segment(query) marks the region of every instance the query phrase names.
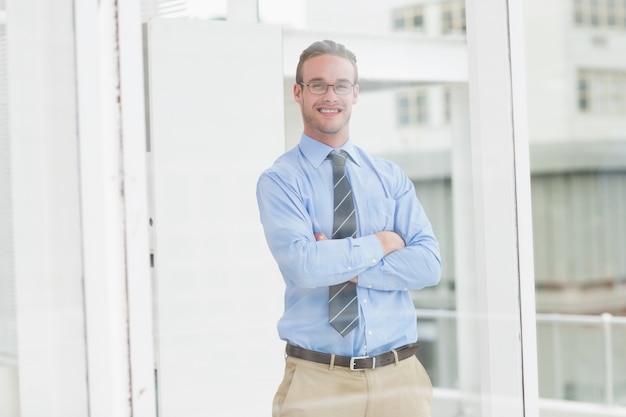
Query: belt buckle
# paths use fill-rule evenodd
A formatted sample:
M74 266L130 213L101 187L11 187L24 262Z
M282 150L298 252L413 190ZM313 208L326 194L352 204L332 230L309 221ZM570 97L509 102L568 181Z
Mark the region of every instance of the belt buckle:
M360 356L358 357L351 357L350 360L349 367L351 371L364 371L368 369L375 369L376 358L375 357L371 357L372 361L372 368L355 369L355 360L364 359L370 359L370 357L368 356Z

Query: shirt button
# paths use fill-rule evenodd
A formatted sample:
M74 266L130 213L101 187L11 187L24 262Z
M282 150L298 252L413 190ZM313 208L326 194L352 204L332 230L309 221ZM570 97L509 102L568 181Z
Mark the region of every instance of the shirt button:
M366 287L368 288L372 288L372 285L371 284Z
M349 270L352 270L352 267L350 266L349 265L347 269Z
M372 259L372 264L376 264L377 263L377 259L375 258Z
M372 335L372 331L368 331L368 335L372 336L370 335Z
M367 299L363 299L363 303L367 303L369 301Z

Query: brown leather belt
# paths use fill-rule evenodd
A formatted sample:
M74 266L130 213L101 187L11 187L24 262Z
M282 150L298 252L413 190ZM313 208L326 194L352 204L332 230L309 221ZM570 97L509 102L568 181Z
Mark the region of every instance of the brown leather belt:
M364 370L373 369L395 363L410 357L416 354L418 350L418 344L415 343L406 345L388 352L372 357L350 357L334 355L334 366L340 366L349 368L351 370ZM305 349L291 344L287 344L286 351L287 356L291 356L297 358L323 364L330 365L333 355Z

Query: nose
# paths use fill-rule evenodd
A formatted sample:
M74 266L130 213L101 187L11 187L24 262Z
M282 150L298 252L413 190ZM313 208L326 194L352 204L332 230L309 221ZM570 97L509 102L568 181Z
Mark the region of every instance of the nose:
M338 96L335 91L334 88L334 86L329 85L326 92L323 95L323 99L326 101L336 101Z

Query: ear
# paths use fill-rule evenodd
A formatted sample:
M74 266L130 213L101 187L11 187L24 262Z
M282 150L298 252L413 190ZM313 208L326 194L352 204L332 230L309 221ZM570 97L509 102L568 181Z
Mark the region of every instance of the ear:
M295 83L293 89L294 98L296 102L301 104L303 99L302 96L302 88L303 86L297 83Z

